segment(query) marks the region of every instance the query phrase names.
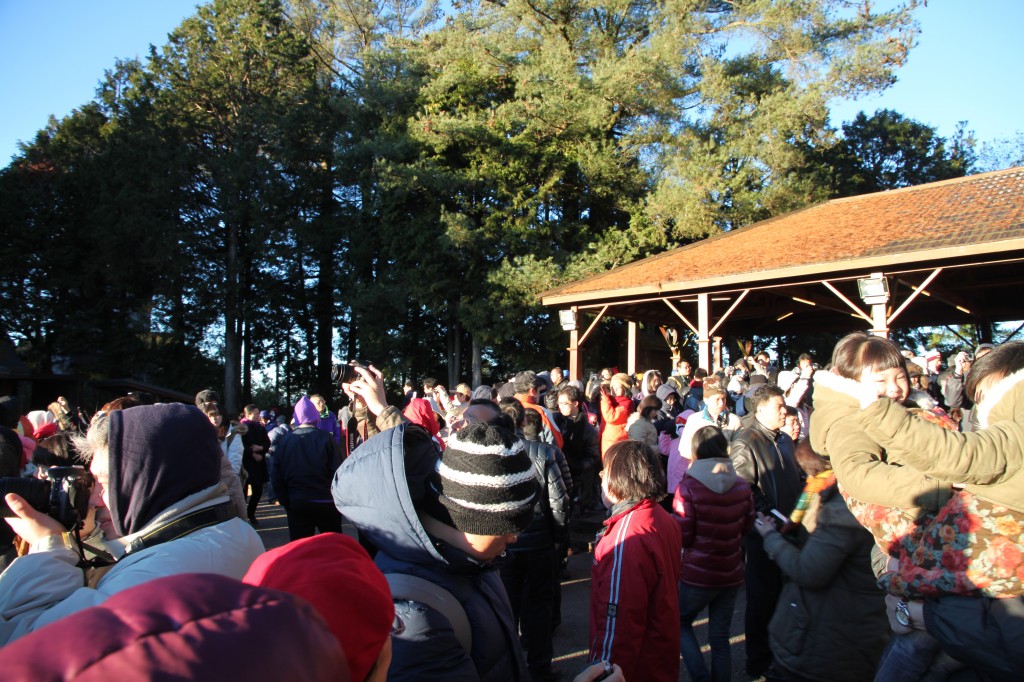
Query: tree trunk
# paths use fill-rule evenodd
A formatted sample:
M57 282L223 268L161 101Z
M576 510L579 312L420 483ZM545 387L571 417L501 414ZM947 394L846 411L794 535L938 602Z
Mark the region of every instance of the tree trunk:
M227 226L226 282L225 293L225 366L223 400L223 407L228 415L237 414L239 407L238 389L240 382L240 341L237 328L239 317L238 303L240 270L239 265L239 241L238 228L229 222Z
M333 225L335 218L335 202L329 164L324 161L325 182L321 192L320 225L317 235L319 269L313 305L317 328L316 333L317 352L315 386L316 390L331 399L337 388L330 385L330 380L333 357L334 288L333 284L335 268L333 233Z
M483 384L482 375L482 364L481 349L478 336L475 333L472 337L472 345L471 350L472 360L472 384L474 388Z

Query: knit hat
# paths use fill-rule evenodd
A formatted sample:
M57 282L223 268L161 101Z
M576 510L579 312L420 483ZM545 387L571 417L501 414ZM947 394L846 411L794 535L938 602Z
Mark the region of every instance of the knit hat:
M703 397L706 402L709 398L716 395L724 395L725 391L719 378L715 376L708 376L703 383Z
M517 534L526 529L533 517L533 507L538 491L535 470L522 442L507 430L485 423L471 425L449 437L448 446L436 465L436 474L432 486L448 518L440 519L464 533L491 536Z
M925 355L925 359L930 360L938 358L941 358L941 352L936 348L931 348Z
M353 538L337 533L322 533L315 536L294 541L265 553L256 559L242 580L249 584L284 591L308 601L324 619L345 651L351 680L364 680L376 661L391 632L395 611L388 582L365 550Z

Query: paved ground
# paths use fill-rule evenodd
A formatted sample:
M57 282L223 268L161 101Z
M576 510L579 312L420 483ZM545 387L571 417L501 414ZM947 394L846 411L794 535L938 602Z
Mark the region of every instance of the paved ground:
M554 640L555 664L567 673L567 681L585 666L588 646L589 620L589 595L592 554L586 547L600 525L600 517L575 522L573 529L573 544L581 550L570 557L568 568L569 576L562 580L562 623L555 633ZM268 549L283 545L288 541L287 526L283 508L263 503L258 507L257 516L260 524L257 529ZM732 626L733 682L747 682L751 679L744 670L743 635L743 611L745 600L741 590ZM697 620L697 635L706 653L706 612ZM690 680L680 660L680 681ZM354 528L346 522L343 531L355 536Z

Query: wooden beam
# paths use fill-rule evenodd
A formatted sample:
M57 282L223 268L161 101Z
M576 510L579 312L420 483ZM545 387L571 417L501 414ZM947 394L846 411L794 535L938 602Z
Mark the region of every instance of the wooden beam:
M874 325L874 320L851 301L827 280L820 282L842 301L848 305L855 313L873 325Z
M579 332L577 328L570 331L569 354L569 378L571 381L581 379L582 373L582 357L579 347Z
M718 321L708 332L709 336L714 334L721 324L724 323L731 314L749 293L750 289L743 291L737 298Z
M673 303L667 299L661 299L694 333L699 335L698 328L694 325L677 309Z
M936 268L922 283L919 287L912 287L913 293L888 317L887 322L890 326L896 317L920 294L924 292L930 283L942 272L943 268ZM903 280L896 280L904 284Z
M578 341L578 345L581 345L586 342L592 332L608 310L609 306L605 305L597 315L593 321Z
M1024 322L1020 326L1005 338L1003 340L1001 343L1005 343L1013 338L1020 332L1024 329Z
M941 287L937 286L925 287L923 283L920 287L900 278L899 282L915 290L920 289L922 294L942 303L958 309L967 314L974 314L967 307L967 305L973 305L973 303Z

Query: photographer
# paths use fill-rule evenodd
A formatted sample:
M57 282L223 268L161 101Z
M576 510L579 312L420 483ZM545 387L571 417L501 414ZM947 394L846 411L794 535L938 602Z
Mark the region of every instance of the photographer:
M29 554L16 560L0 577L0 644L4 644L70 614L99 603L118 592L159 577L189 572L214 573L240 578L264 548L256 532L243 521L234 517L225 487L219 482L220 450L213 427L198 409L177 404L134 407L95 418L86 437L78 441L79 449L90 463L89 467L118 538L106 542L117 563L97 570L81 564L77 538L56 520L33 508L20 496L9 492L4 499L14 516L5 521L32 546Z

